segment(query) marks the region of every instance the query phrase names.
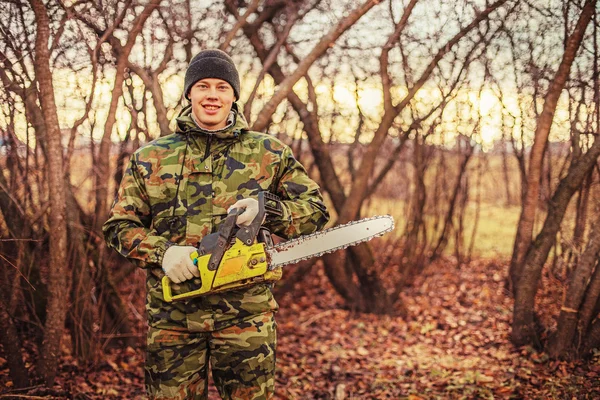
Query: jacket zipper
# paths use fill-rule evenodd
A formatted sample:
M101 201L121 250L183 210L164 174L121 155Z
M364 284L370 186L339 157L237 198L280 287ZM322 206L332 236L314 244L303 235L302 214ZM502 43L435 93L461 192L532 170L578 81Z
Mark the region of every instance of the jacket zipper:
M207 135L207 140L206 144L205 153L204 155L203 162L209 157L211 148L212 135L210 134Z

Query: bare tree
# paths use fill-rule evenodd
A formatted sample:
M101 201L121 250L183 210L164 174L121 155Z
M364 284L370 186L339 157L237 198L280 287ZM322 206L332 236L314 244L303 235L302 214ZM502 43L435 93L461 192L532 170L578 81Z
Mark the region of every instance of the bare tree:
M530 154L527 178L527 190L524 200L516 236L510 270L510 275L514 286L518 281L525 255L530 247L533 233L533 227L536 211L538 207L538 199L542 165L550 131L559 98L567 80L574 60L581 45L585 32L594 12L596 0L587 0L582 10L578 22L566 42L563 57L544 99L543 111L538 118L534 141Z
M36 27L35 56L35 64L36 79L39 86L40 100L46 134L45 138L47 153L49 184L52 189L50 193L50 258L48 283L49 297L45 326L43 346L41 350L40 369L48 386L52 386L56 375L60 354L60 345L65 322L67 307L67 290L69 283L66 261L67 247L67 232L66 203L64 194L63 158L60 131L50 67L50 52L48 46L51 36L49 19L46 8L41 0L31 0L30 3L35 15Z
M319 169L321 181L331 198L340 224L356 218L364 201L390 170L394 163L391 158L381 170L382 173L375 176L376 159L388 137L388 133L394 131L395 120L412 100L421 87L427 82L438 64L453 47L482 21L486 20L492 12L503 5L504 1L496 2L477 14L474 19L461 28L457 34L437 49L437 53L424 71L409 89L408 95L397 104L393 106L391 93L394 86L388 73L388 53L398 43L398 39L408 24L409 18L418 1L411 1L405 8L402 16L398 22L394 22L392 33L381 49L380 66L384 96L384 113L381 118L381 122L375 131L373 140L364 149L355 169L351 185L345 190L328 148L332 142L325 143L319 124L323 117L319 107L310 95L313 91L311 79L306 73L307 57L303 58L294 73L292 82L285 76L278 62L273 62L268 71L279 86L275 95L269 100L269 104L276 104L287 96L304 125L314 160ZM377 272L374 268L374 259L367 244L351 248L347 257L350 262L349 267L341 257L324 256L326 271L334 286L353 308L373 312L392 312L391 298L380 283ZM247 26L243 29L263 63L267 60L269 50L257 33L263 22L259 20ZM290 82L295 83L303 74L307 84L309 96L308 104L302 100L291 89ZM272 115L274 107L262 108L253 128L264 128L266 121ZM320 38L318 46L329 41L329 46L333 48L332 39L328 37ZM263 14L270 12L275 16L279 10L274 8L269 10L263 10ZM354 284L352 278L353 273L359 278L360 286ZM285 50L293 57L289 45ZM396 156L403 145L397 147ZM272 17L263 17L266 21Z

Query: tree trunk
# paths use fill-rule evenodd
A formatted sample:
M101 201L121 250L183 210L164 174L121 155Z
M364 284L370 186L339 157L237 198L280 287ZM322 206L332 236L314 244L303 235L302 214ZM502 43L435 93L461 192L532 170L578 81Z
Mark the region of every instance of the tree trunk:
M573 243L574 249L578 254L581 249L583 243L585 230L585 225L588 218L588 207L590 198L591 188L593 180L593 171L590 171L590 173L586 179L584 185L580 188L577 206L576 221L573 236Z
M535 331L534 320L534 307L538 284L541 278L541 272L550 250L554 242L565 212L571 198L580 186L588 173L594 166L600 154L600 140L596 139L591 148L578 160L572 164L567 175L561 180L556 191L551 199L547 217L540 233L533 243L526 257L522 271L515 285L515 295L512 338L513 343L518 346L536 343L538 339Z
M430 258L432 261L439 257L447 245L449 233L449 228L455 213L455 208L460 190L462 186L462 182L467 166L472 154L472 147L464 157L459 166L457 180L450 199L449 208L446 215L443 228L437 243Z
M346 267L345 258L338 253L330 253L322 256L325 268L325 272L337 293L340 294L349 308L356 311L363 311L365 308L364 300L358 287L354 281L352 276ZM348 256L346 252L346 257Z
M52 73L50 69L50 53L48 47L50 36L49 20L46 8L41 0L30 0L35 16L37 31L35 47L35 71L40 93L40 102L46 130L47 155L48 167L48 181L50 189L50 204L51 208L49 217L50 235L50 249L48 281L49 296L43 344L42 344L39 370L43 377L47 386L52 386L56 375L60 353L60 343L64 328L67 307L69 282L66 264L67 242L66 207L64 192L63 160L60 131L52 81Z
M548 353L551 357L556 358L565 356L569 347L573 344L574 340L577 323L577 313L582 302L595 267L597 263L598 255L600 251L600 213L597 213L597 217L592 228L587 246L581 257L572 277L566 296L564 303L561 309L557 324L557 331L548 346Z
M508 159L508 155L506 149L504 145L504 139L502 142L502 150L501 154L502 158L502 171L504 179L506 198L505 204L507 208L513 204L510 185L511 183L511 174L509 174Z
M600 296L600 266L597 259L596 262L596 266L590 282L588 285L583 302L579 309L579 318L577 326L577 336L576 340L578 345L581 345L589 330L592 320L598 315L598 307Z
M406 235L406 239L401 260L401 264L403 268L403 282L407 282L413 274L415 270L421 268L421 256L423 247L418 246L420 235L424 226L424 210L427 199L427 195L424 178L427 167L427 163L424 162L423 148L424 147L418 134L414 140L413 156L414 164L414 188L411 201L410 213L407 219Z
M12 318L9 314L7 309L5 300L0 295L0 341L6 357L9 375L14 384L15 388L23 388L29 386L29 381L28 372L25 367L21 353L21 345L17 331Z
M125 345L133 347L136 345L135 338L133 334L134 330L130 321L127 307L119 294L116 284L112 278L108 264L103 262L104 257L98 256L98 263L97 267L98 271L96 278L96 286L101 289L98 294L100 300L99 305L103 314L102 323L102 332L109 334L114 334L115 339L120 336L125 338L124 341Z
M315 259L311 259L309 260L305 260L300 262L291 268L291 271L284 271L284 278L275 286L273 291L276 297L282 296L290 291L294 288L295 284L299 282L312 271L317 263Z
M527 190L523 204L514 245L510 268L510 275L513 285L516 286L522 269L525 256L531 244L533 229L537 207L544 154L547 146L548 138L559 98L569 76L571 67L581 44L588 25L594 12L596 0L587 0L574 30L567 40L564 54L555 76L551 83L544 100L543 110L538 119L534 138L534 143L531 149L527 179Z
M584 341L582 348L582 354L586 354L591 353L592 349L600 347L600 319L595 319Z
M152 76L152 98L154 107L156 111L157 120L160 128L160 135L165 136L170 134L173 132L170 128L170 122L167 115L167 111L164 102L164 98L162 88L159 81L159 74L155 72Z
M85 246L86 235L79 208L71 188L69 187L66 192L68 208L67 214L69 222L68 233L70 248L68 261L72 268L72 278L73 282L70 294L72 302L67 323L71 332L71 338L74 355L81 361L85 363L94 361L96 352L94 337L95 307L92 301L92 293L94 289L94 284Z
M380 277L374 257L370 247L367 243L362 243L348 249L347 253L352 262L352 266L358 278L360 291L364 300L364 306L360 311L382 315L387 314L395 314L393 307L393 300L387 292Z

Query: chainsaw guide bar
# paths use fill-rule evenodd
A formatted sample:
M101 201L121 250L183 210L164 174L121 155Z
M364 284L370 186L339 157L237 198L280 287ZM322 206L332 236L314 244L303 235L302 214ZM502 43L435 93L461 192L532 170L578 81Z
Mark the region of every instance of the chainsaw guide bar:
M270 249L266 249L270 257L269 269L270 270L347 248L370 240L394 229L394 221L392 217L388 215L384 215L364 219L337 226L279 244Z

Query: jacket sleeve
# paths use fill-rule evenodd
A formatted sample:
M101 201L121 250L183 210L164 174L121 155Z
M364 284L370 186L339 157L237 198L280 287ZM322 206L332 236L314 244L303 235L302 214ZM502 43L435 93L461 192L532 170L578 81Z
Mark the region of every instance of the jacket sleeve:
M330 218L317 183L310 179L305 169L294 157L290 148L286 145L282 152L278 175L273 193L282 198L283 217L268 217L266 224L273 233L288 239L312 233L323 228Z
M117 196L110 211L108 220L103 224L103 231L106 243L122 255L141 267L161 267L163 256L166 249L172 245L167 239L157 234L155 230L151 229L152 221L151 208L143 180L138 169L135 153L131 158L120 185Z

